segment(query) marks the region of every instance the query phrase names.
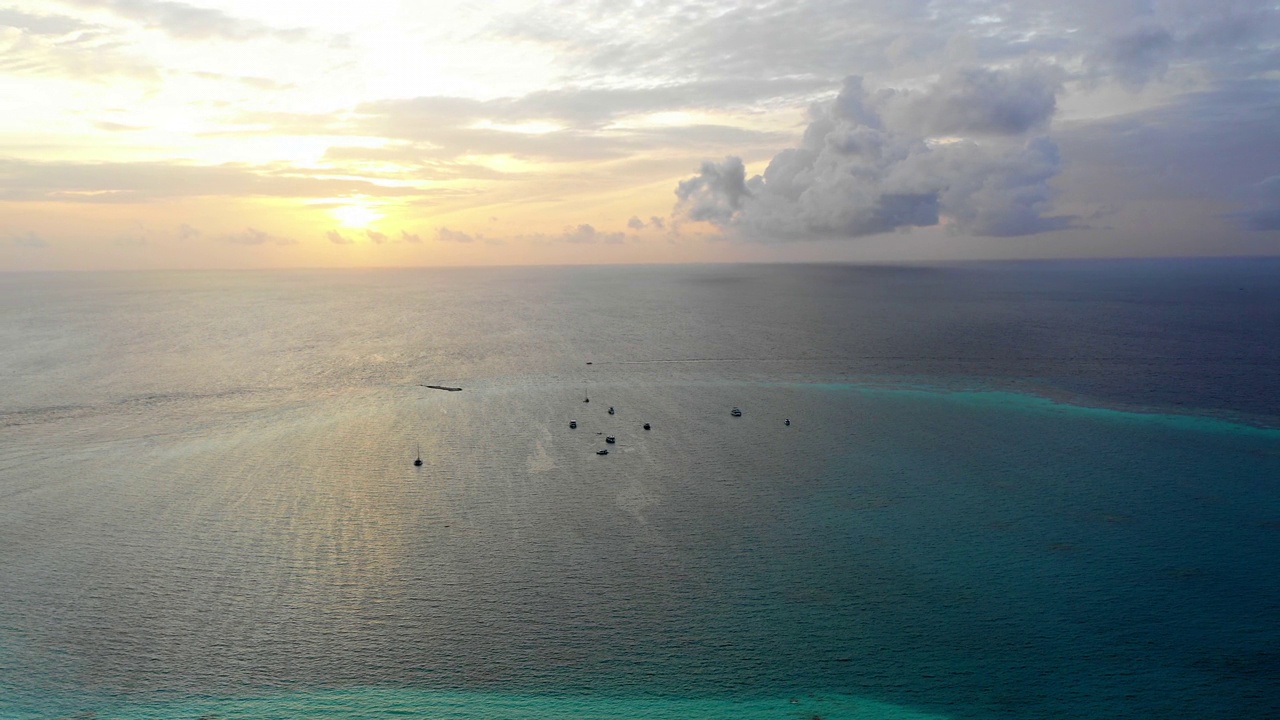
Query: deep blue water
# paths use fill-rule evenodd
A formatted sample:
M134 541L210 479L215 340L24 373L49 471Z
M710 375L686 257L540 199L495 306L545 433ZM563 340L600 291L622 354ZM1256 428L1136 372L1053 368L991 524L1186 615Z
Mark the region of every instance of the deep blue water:
M1271 259L1025 263L928 267L767 266L5 276L0 281L0 606L0 717L566 717L1027 718L1268 717L1280 712L1280 498L1280 262ZM606 432L619 438L608 457L594 455ZM423 388L423 383L464 386L458 394Z

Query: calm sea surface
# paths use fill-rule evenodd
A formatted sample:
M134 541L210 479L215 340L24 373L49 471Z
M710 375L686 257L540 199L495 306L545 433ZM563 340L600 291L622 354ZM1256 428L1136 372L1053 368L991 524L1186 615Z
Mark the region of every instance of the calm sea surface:
M0 275L0 718L826 718L1263 718L1280 714L1280 260L1019 263L938 267L760 266Z

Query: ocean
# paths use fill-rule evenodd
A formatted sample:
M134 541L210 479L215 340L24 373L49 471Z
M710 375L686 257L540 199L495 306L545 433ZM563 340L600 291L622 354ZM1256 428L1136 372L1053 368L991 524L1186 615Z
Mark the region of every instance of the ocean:
M980 263L928 266L710 266L39 274L0 274L0 718L754 718L788 719L1233 718L1280 717L1280 259L1199 259Z

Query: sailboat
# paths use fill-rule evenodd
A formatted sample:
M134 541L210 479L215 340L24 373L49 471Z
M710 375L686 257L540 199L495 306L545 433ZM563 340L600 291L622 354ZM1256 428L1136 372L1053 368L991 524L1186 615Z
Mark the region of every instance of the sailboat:
M423 462L420 456L420 444L417 449L417 455L415 460L413 464L416 468L422 466Z

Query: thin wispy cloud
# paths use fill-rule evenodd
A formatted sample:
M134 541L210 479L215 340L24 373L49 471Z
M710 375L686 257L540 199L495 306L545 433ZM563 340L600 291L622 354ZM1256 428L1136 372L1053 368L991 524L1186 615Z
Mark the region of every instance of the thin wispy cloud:
M309 34L304 28L278 28L250 19L239 17L220 10L165 0L62 0L68 4L88 9L101 9L128 20L136 22L147 28L160 30L178 39L215 39L237 41L252 40L267 37L290 42L305 40Z

